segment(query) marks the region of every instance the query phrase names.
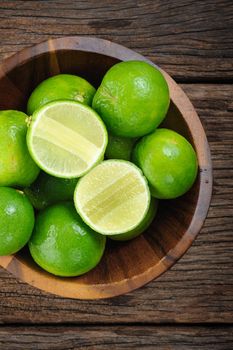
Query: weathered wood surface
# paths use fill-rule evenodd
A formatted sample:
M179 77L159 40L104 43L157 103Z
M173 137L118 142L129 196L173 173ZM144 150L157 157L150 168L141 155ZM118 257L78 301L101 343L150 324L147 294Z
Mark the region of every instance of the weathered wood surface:
M233 2L229 0L208 0L204 1L182 0L178 1L146 0L142 1L124 0L118 2L111 0L70 1L60 0L37 1L1 0L0 5L0 61L22 48L50 38L71 35L95 36L111 40L140 52L162 67L179 82L190 83L182 86L193 102L202 120L210 142L214 169L214 189L212 202L205 225L194 244L181 260L169 271L157 280L134 292L114 299L90 302L59 298L42 292L19 281L2 269L0 270L0 349L8 350L17 349L101 349L177 349L181 350L198 349L229 350L233 348L232 329L233 319L233 173L233 102L232 85L220 85L220 83L233 83ZM160 323L168 323L172 326L164 326ZM22 323L31 325L23 328ZM75 323L83 326L74 327ZM191 84L200 82L204 84Z
M146 56L166 70L171 75L182 82L199 81L210 81L221 82L232 81L233 71L233 38L232 34L233 20L233 2L229 0L207 0L203 1L181 0L177 2L158 0L154 1L148 0L141 1L127 0L117 1L113 0L105 1L86 0L72 1L60 0L36 1L2 0L0 4L0 36L1 40L0 53L0 60L24 47L28 46L49 38L71 35L84 35L95 36L111 40L136 50Z
M18 281L4 270L0 270L0 323L80 323L126 323L130 322L143 323L171 323L175 322L186 323L233 323L233 244L232 238L233 222L233 126L232 85L202 84L181 85L193 102L205 127L210 142L214 171L214 189L212 202L206 222L195 243L179 262L159 279L132 293L112 299L99 301L82 301L59 298L42 292Z
M87 349L103 350L116 349L148 349L152 350L156 349L163 350L208 350L212 349L217 350L231 350L233 342L233 327L222 328L214 327L176 327L178 326L170 327L153 326L143 327L134 326L126 327L122 326L108 327L46 327L35 327L23 328L7 327L0 330L0 349L9 350L25 349L28 350L38 349L43 350L64 350Z

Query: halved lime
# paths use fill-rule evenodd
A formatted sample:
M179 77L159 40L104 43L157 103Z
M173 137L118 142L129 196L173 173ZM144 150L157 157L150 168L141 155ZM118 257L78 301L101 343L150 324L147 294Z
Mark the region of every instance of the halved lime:
M82 176L87 172L95 165L102 160L107 144L107 132L104 124L98 114L89 107L77 102L61 100L49 103L34 112L27 134L27 142L30 154L39 167L50 175L63 178L73 178Z
M78 181L74 196L75 205L78 212L84 221L94 230L104 235L113 235L125 233L136 229L146 216L149 209L150 201L150 192L147 182L140 169L130 162L122 160L107 160L98 165Z

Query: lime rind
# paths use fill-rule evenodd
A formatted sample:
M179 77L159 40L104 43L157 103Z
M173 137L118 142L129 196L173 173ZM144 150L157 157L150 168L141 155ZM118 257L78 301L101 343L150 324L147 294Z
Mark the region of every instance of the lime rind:
M121 159L130 161L133 148L134 144L136 143L136 139L132 138L127 138L114 136L110 134L108 136L108 144L106 149L105 156L108 159Z
M100 262L104 254L106 242L106 238L102 243L102 249L98 258L93 266L84 268L75 271L64 271L64 268L62 269L56 266L50 266L50 264L44 261L44 259L38 253L38 251L34 246L31 241L32 240L29 240L28 245L29 250L32 257L36 264L42 268L42 269L55 276L67 278L74 277L82 276L83 275L95 268Z
M30 252L35 262L46 271L55 275L63 277L72 277L81 275L93 269L100 261L104 253L106 241L105 237L94 232L83 221L76 212L72 202L59 203L51 206L40 212L37 216L34 229L30 240L28 244Z
M46 79L41 82L32 92L28 100L27 107L27 113L31 114L37 109L41 107L50 102L60 100L62 99L67 100L76 101L82 103L86 105L91 105L93 97L96 91L94 87L86 80L80 76L68 74L57 74Z
M92 102L93 108L99 113L106 125L109 132L116 136L133 138L137 137L141 137L154 131L166 116L169 106L170 101L168 84L161 71L147 62L135 60L120 62L111 67L105 74L101 83L97 90Z
M130 231L131 233L135 228L136 230L139 224L144 220L148 212L150 205L151 197L149 188L147 180L140 169L134 164L128 161L122 160L116 159L118 160L109 159L111 160L106 160L93 169L85 176L79 179L74 194L74 201L76 209L78 213L82 218L84 222L94 230L100 234L108 236L121 234L126 233ZM111 163L116 163L126 165L133 172L137 175L139 181L143 187L146 198L146 204L140 218L137 218L136 222L130 226L129 226L124 229L105 230L92 222L89 218L85 213L81 205L81 202L79 197L79 193L80 187L86 179L87 175L88 177L92 176L92 172L96 170L99 167L103 166L107 167L111 165ZM98 208L94 203L92 208ZM126 183L125 182L124 178L122 182ZM125 191L122 188L121 192Z
M20 250L24 247L30 238L33 230L35 219L34 211L32 206L30 202L23 192L9 187L0 187L0 199L1 197L0 210L0 256L5 256L17 253Z
M151 193L152 196L159 199L172 199L180 197L188 191L193 185L197 175L198 169L198 162L196 153L190 142L180 134L173 130L163 128L159 128L149 135L144 136L135 146L132 156L133 162L141 168L148 181Z
M77 183L77 178L71 179L64 179L51 176L46 173L42 171L36 180L31 186L24 189L24 192L29 199L35 209L40 210L44 209L49 206L58 203L74 199L73 198L73 194Z
M51 102L40 108L34 112L31 119L31 123L28 129L27 136L27 143L30 155L38 166L44 171L50 175L62 178L76 178L84 175L90 171L93 167L102 161L108 141L108 136L106 128L100 116L90 107L74 101L60 100ZM59 170L54 166L46 166L38 155L38 150L36 151L33 143L36 132L40 133L38 139L43 140L41 144L46 143L50 144L50 140L46 140L46 132L48 137L54 136L54 145L51 146L59 148L59 141L62 149L62 141L61 136L57 137L57 135L53 134L53 130L57 130L57 129L59 123L50 118L46 117L46 113L53 107L58 108L58 105L62 106L67 105L71 108L78 108L84 115L86 111L89 116L89 119L92 118L98 126L101 133L101 143L100 147L95 148L94 144L91 150L89 146L84 149L83 143L84 137L79 135L79 143L76 150L77 152L79 146L82 153L82 157L85 158L85 149L89 158L89 164L84 159L83 163L87 166L83 165L83 169L69 170L65 169L64 171ZM74 137L78 135L73 130L69 129L70 133L73 138L69 138L69 135L63 134L63 139L67 144L63 154L63 158L67 160L64 154L68 152L72 155L69 149L70 144L75 145L73 141ZM73 160L70 159L70 163L75 164L75 158L79 157L78 152L73 153ZM39 129L41 118L47 118L45 125ZM60 131L66 131L66 127L62 125ZM91 142L87 140L86 144L90 146ZM48 125L48 119L50 119L49 124L51 125ZM93 156L95 150L96 154ZM44 147L40 147L40 149Z
M31 157L27 147L26 141L27 125L26 123L27 115L22 112L14 110L4 110L0 112L0 151L1 155L0 160L0 186L24 187L29 185L34 182L39 174L40 170Z

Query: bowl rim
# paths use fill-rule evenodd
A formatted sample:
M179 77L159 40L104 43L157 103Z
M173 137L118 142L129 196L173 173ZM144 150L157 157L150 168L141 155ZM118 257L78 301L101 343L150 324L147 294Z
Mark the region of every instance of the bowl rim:
M74 283L73 279L61 278L42 272L42 270L33 270L23 261L16 255L6 256L0 257L0 265L7 270L23 281L35 287L50 293L69 298L86 299L100 299L113 297L127 293L136 289L148 283L161 275L175 264L189 248L198 234L206 218L211 200L213 180L210 150L205 132L198 116L191 102L185 93L169 75L150 60L138 53L130 49L118 44L107 40L94 37L76 36L69 36L46 40L42 42L26 48L5 59L0 65L0 79L8 74L15 67L23 64L27 61L40 55L46 53L50 53L56 61L56 51L69 50L89 52L100 54L118 59L122 61L129 60L139 60L147 62L161 70L165 77L169 87L171 99L173 103L183 116L193 138L193 142L197 153L199 167L200 185L196 208L188 228L175 247L169 250L168 252L159 262L140 274L120 281L109 284L98 284L86 285Z

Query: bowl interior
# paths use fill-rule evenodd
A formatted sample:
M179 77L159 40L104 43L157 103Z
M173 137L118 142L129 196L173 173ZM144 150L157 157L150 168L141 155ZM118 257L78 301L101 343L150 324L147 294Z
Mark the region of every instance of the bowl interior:
M117 285L118 282L127 281L128 287L125 291L135 288L134 278L144 274L157 265L158 269L157 276L164 268L158 268L165 262L169 266L173 261L173 257L168 253L177 246L188 229L196 208L200 186L200 175L191 190L183 196L175 200L165 201L160 201L158 213L154 221L145 233L132 241L121 243L108 241L106 252L100 264L93 270L83 276L69 279L69 284L95 286L100 285L107 290L108 285ZM78 50L59 50L51 53L46 52L28 59L24 63L17 66L0 79L0 109L16 109L24 111L28 97L35 86L43 80L55 74L64 73L77 74L91 82L95 87L99 85L105 72L113 65L120 60L106 55ZM185 120L172 100L166 120L163 125L177 131L186 137L195 147L191 132ZM31 273L48 277L58 283L68 279L57 278L44 272L33 263L26 248L16 255L17 260L30 269ZM32 277L32 283L37 284Z

